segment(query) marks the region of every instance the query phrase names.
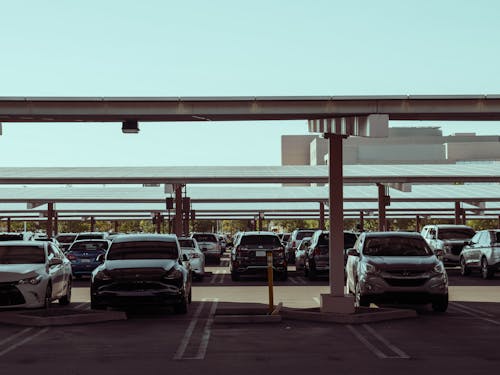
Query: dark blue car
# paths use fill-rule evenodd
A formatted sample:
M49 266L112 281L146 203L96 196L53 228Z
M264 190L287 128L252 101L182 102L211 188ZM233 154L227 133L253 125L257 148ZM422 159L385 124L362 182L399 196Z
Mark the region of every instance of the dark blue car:
M84 275L90 276L93 270L102 263L97 261L97 257L102 254L105 254L110 247L111 241L100 239L91 239L87 240L81 240L73 242L66 254L67 258L71 261L73 275L75 278L79 278Z

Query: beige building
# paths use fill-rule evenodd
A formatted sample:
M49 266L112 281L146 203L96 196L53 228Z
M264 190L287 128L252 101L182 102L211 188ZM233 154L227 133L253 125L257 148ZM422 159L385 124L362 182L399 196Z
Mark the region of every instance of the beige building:
M344 141L343 158L344 164L448 164L478 162L500 162L500 136L478 136L474 133L458 133L448 136L443 136L442 131L439 127L424 127L402 128L389 128L389 137L383 138L349 137ZM284 135L281 143L282 165L325 165L328 153L328 145L326 140L319 136L313 135Z

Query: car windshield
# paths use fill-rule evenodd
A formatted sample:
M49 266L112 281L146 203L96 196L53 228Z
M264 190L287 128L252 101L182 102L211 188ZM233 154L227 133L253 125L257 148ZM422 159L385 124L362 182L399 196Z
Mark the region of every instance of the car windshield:
M344 233L344 249L346 249L353 248L355 243L357 239L356 235L353 233Z
M43 247L33 246L0 246L0 264L45 264L45 253Z
M378 237L370 238L368 237L365 242L363 254L369 256L431 256L434 254L427 244L424 239L407 237Z
M321 246L329 246L329 233L323 233L319 236L318 241L318 245Z
M260 246L265 247L280 247L281 243L278 237L273 235L246 235L241 238L240 245L245 246L252 247L256 247Z
M70 236L72 235L64 235L60 236L57 236L56 239L61 243L68 243L73 242L76 237L76 235Z
M103 237L103 235L101 234L79 234L77 238L78 240L93 239L102 239Z
M108 242L104 241L94 241L90 242L79 242L73 243L70 249L71 252L76 251L95 252L99 252L106 251L108 248Z
M301 244L299 246L299 250L303 250L310 246L310 238L309 238L302 240Z
M496 239L495 242L496 243L500 243L500 232L496 232L495 234L497 236L493 238Z
M0 241L4 241L19 240L23 240L23 234L21 233L17 234L0 234Z
M282 241L287 242L289 239L290 238L290 234L284 234L282 238Z
M215 235L211 234L194 234L192 237L196 239L199 242L212 242L217 243L218 241Z
M107 260L117 260L140 259L178 259L178 250L176 242L156 241L131 241L129 242L120 242L118 243L114 242L108 251L107 256Z
M445 229L439 229L439 239L444 240L451 240L455 239L460 240L465 240L469 239L473 237L475 233L474 230L465 228L447 228Z
M312 236L314 233L314 231L301 231L297 233L296 238L297 240L301 240L305 238L306 237L312 237Z
M180 239L179 241L179 245L184 248L193 248L195 247L194 242L192 239Z

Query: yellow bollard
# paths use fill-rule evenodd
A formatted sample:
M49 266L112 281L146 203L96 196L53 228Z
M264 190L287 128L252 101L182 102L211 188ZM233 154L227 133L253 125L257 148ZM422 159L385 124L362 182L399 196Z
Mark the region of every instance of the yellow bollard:
M269 314L271 314L274 310L274 306L273 285L273 260L272 251L268 251L267 253L266 251L267 263L268 279L269 301Z

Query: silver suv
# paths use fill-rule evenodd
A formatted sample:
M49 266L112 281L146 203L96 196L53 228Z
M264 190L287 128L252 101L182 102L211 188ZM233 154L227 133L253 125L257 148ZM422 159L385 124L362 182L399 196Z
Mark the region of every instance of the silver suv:
M459 265L460 254L465 244L475 235L475 231L471 227L464 225L443 225L427 225L422 229L421 234L426 241L446 265Z

